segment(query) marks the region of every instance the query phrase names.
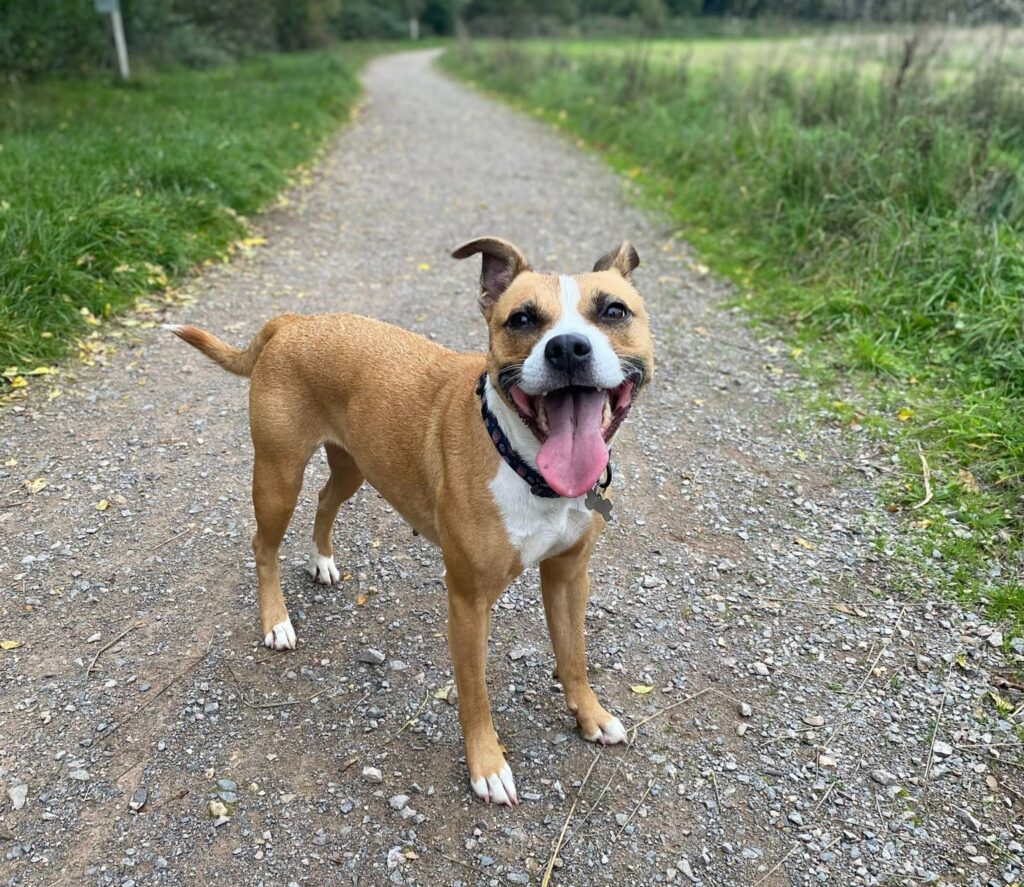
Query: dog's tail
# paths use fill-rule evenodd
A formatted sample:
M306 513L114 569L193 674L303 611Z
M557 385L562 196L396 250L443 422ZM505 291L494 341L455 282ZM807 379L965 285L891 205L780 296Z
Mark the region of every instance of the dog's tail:
M247 349L240 349L229 345L211 333L194 326L167 324L166 328L228 371L240 376L249 377L263 349L274 335L283 327L299 319L299 315L285 314L274 318L266 323L256 335Z

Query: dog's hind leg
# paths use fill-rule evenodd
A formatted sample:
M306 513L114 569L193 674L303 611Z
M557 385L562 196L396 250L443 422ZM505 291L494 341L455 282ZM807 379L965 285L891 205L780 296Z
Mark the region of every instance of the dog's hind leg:
M254 433L255 455L253 485L253 498L257 527L253 540L253 546L258 573L260 614L265 646L275 649L295 649L296 635L290 620L281 589L278 557L279 547L295 507L301 489L304 469L311 453L298 453L287 447L262 446L258 437Z
M350 455L340 445L325 443L325 449L330 469L330 477L320 492L314 525L312 549L307 569L317 582L329 585L339 582L340 574L333 557L332 530L341 505L357 491L363 482L363 476Z

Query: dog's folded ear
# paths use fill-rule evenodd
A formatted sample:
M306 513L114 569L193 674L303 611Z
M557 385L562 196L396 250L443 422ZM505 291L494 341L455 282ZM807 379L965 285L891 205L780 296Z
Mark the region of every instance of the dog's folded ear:
M640 263L638 254L628 240L622 242L616 249L599 258L593 268L594 272L610 270L617 270L626 280L631 280L631 273Z
M484 237L467 242L453 251L452 258L465 259L478 253L482 254L482 264L479 303L481 310L486 316L495 303L520 273L530 270L526 258L516 246L505 240L493 237Z

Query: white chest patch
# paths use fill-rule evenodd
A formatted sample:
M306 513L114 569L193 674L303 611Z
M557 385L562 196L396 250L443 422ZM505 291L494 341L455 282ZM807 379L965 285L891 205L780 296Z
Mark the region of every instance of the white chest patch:
M592 517L584 503L584 499L544 498L533 495L528 485L513 470L509 465L502 461L490 487L503 519L509 540L519 553L524 567L534 566L541 561L564 552L578 542L590 525Z

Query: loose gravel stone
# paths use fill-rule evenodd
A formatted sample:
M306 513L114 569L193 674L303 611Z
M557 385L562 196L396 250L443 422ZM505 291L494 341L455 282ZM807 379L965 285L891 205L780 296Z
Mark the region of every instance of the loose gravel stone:
M24 784L20 784L12 787L7 791L14 811L21 810L26 804L28 792L28 786Z
M884 786L892 786L898 784L898 777L894 774L883 769L876 769L871 771L871 778L877 783Z

